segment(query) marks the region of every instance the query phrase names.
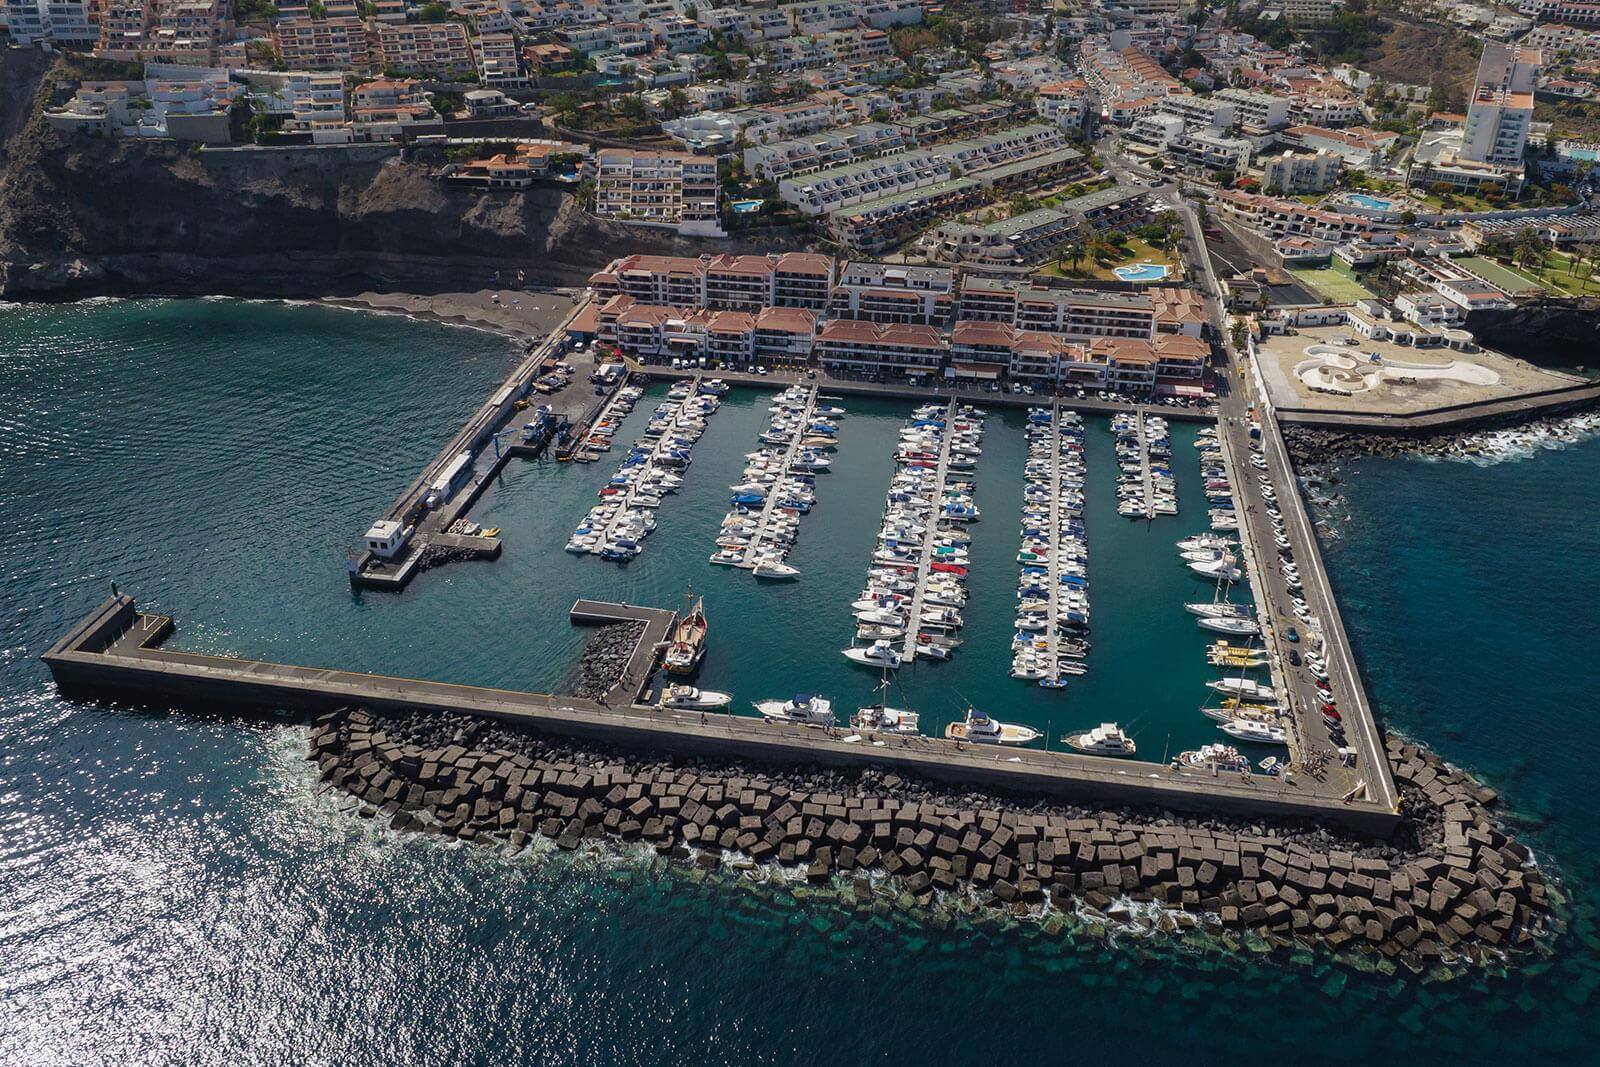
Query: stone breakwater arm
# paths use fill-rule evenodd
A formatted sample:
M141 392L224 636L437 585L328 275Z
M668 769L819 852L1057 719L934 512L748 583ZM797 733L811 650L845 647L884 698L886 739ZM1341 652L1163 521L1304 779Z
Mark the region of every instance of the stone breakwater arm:
M396 830L434 833L521 849L540 835L569 850L591 840L645 841L665 855L717 867L724 852L801 869L813 882L855 873L885 873L925 905L937 890L971 893L983 904L1029 916L1048 901L1115 912L1120 899L1157 902L1183 913L1179 924L1251 930L1277 943L1300 942L1375 953L1420 972L1444 958L1477 959L1529 943L1549 926L1547 890L1526 849L1503 833L1489 813L1496 796L1427 751L1392 738L1387 745L1412 823L1398 844L1336 835L1326 829L1179 818L1165 812L1101 811L1037 804L1024 807L1000 797L940 792L929 784L872 769L853 774L687 763L575 751L508 727L442 713L390 717L349 708L322 714L311 725L308 750L323 779L359 800L361 816L386 819Z

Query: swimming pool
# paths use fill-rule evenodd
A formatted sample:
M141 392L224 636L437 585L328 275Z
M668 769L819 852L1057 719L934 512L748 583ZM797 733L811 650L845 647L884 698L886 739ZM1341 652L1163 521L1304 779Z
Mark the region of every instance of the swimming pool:
M1141 263L1135 266L1114 268L1113 272L1120 280L1128 282L1150 282L1163 280L1168 276L1169 268L1163 265L1148 263Z
M1391 200L1377 197L1366 194L1354 193L1347 196L1348 201L1354 205L1380 211L1387 211L1392 209L1395 203Z
M761 211L763 202L759 200L744 200L742 201L733 201L730 206L733 212L741 214L754 213Z

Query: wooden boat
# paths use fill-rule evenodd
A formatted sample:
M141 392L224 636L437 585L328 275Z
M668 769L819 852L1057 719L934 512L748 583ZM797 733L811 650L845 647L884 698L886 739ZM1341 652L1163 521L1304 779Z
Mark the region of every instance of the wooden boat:
M669 673L682 675L690 673L697 667L704 655L708 625L703 608L703 598L694 599L691 609L679 621L675 627L663 658L663 665Z

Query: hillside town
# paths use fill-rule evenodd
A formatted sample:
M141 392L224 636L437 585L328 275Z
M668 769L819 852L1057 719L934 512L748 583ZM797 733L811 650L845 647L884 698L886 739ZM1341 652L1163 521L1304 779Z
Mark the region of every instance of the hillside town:
M888 0L713 7L686 0L288 0L0 0L9 46L66 52L86 77L54 87L43 117L60 136L177 140L211 152L340 151L362 144L428 164L443 188L503 196L538 187L561 189L588 215L639 234L641 249L609 248L589 280L593 297L575 329L630 357L812 364L838 374L959 378L1044 389L1089 388L1205 395L1211 343L1239 346L1303 325L1334 322L1412 347L1473 350L1470 315L1542 300L1580 300L1600 292L1600 217L1593 169L1600 150L1583 111L1600 82L1600 5L1524 0L1514 16L1459 4L1372 8L1362 0L1274 0L1217 11L1176 0L1109 0L962 4ZM1364 69L1356 53L1395 20L1435 20L1477 67L1458 84L1425 69L1407 83ZM692 243L694 256L645 254L663 236Z

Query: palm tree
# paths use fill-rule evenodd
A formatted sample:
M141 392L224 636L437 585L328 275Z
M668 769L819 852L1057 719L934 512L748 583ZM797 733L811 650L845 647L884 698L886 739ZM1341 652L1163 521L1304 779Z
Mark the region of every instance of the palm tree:
M1075 272L1087 254L1087 250L1083 241L1072 241L1065 250L1065 256L1072 264Z

